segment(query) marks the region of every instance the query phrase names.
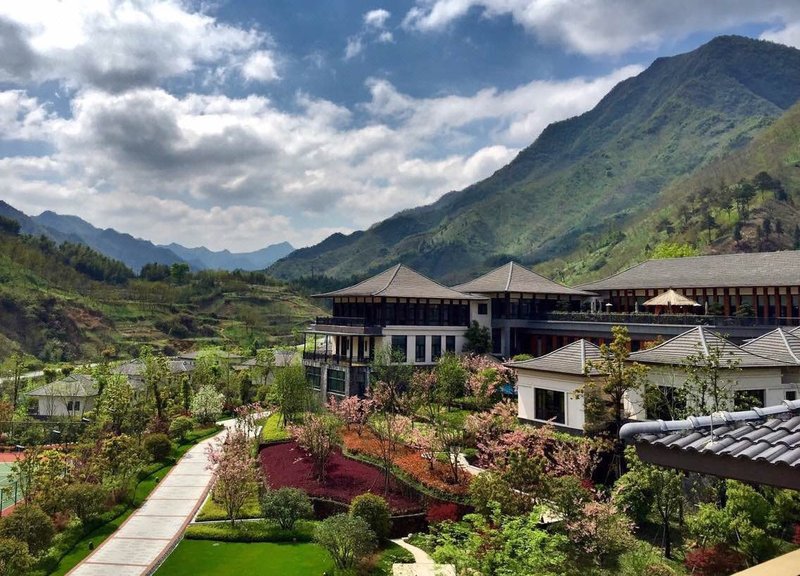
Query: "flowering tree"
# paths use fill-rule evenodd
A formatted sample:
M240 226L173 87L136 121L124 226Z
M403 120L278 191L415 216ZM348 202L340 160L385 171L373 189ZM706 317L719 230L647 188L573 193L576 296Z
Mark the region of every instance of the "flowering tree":
M378 417L372 426L372 430L379 444L381 457L384 469L384 491L388 493L391 471L397 450L401 442L409 433L412 427L411 419L392 410L389 406L392 395L386 392L387 385L379 386L375 390L373 397L376 403Z
M340 424L338 420L328 415L308 414L301 425L291 427L290 431L302 448L307 451L313 460L315 477L321 482L325 480L325 468L328 460L339 440L339 430Z
M328 411L336 416L346 425L349 431L352 425L360 437L364 428L367 423L370 415L374 410L375 404L372 399L363 399L356 396L349 396L341 400L331 398L327 404Z
M224 400L224 396L220 393L211 385L203 385L196 393L192 399L191 404L191 409L193 414L200 423L209 423L214 421L222 412Z
M212 495L215 500L224 506L227 516L233 527L247 498L254 493L256 483L258 479L256 461L251 454L248 438L241 430L236 429L229 432L225 439L220 439L215 443L209 444L207 448L208 468L213 471L213 476L215 481Z
M635 525L626 517L615 509L613 503L592 501L583 505L580 512L567 520L565 526L571 542L577 546L578 550L597 566L610 568L615 566L620 555L634 543L633 530Z
M257 402L247 404L234 408L235 422L236 427L242 431L248 439L253 436L258 426L258 419L262 412L262 406Z
M513 370L486 357L472 354L462 358L462 365L468 374L467 381L467 392L474 400L477 407L488 408L498 391L506 384L514 385L516 381L516 376Z

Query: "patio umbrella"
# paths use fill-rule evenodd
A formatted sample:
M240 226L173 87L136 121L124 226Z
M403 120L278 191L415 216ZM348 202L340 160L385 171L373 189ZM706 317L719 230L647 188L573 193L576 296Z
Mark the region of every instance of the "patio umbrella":
M670 288L666 291L648 300L643 303L644 306L654 306L661 307L666 306L671 311L672 306L685 306L700 307L700 304L686 297Z

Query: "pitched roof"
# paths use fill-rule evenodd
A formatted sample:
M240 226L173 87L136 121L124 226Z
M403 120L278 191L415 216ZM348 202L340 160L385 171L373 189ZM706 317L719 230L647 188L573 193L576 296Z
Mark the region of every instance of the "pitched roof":
M512 292L532 294L552 294L567 295L590 296L591 293L561 285L522 266L512 261L473 280L453 287L453 289L461 292L480 293L491 293Z
M635 441L640 456L647 461L663 465L715 474L722 476L797 488L800 481L800 433L800 401L785 401L779 405L737 412L726 412L674 421L654 421L624 424L619 433L622 439ZM795 471L787 475L787 468Z
M139 376L143 374L145 368L143 359L135 359L123 363L115 367L112 371L112 373L130 376ZM170 358L167 362L167 366L171 374L192 372L195 369L193 361L185 359L175 358Z
M505 363L507 366L518 369L525 369L577 375L583 375L587 360L600 360L600 348L594 344L584 339L580 339L545 355L525 361ZM597 370L593 370L589 373L597 374Z
M671 287L796 286L800 281L800 251L780 251L782 252L726 254L651 260L641 263L602 280L577 286L581 289L595 291L601 290L647 288L665 289Z
M36 397L51 397L55 396L74 397L92 397L98 395L98 387L96 382L93 377L83 374L70 374L64 378L41 386L25 393L27 396Z
M318 297L363 296L400 297L446 299L481 299L444 286L426 277L404 265L399 264L355 285L327 293L314 295Z
M745 350L714 332L703 326L697 326L659 345L652 348L631 353L629 359L640 363L655 364L685 365L687 356L694 356L700 354L707 357L712 349L720 350L720 360L723 366L729 361L736 363L739 368L785 366L785 362L764 356Z
M796 332L788 332L781 328L776 329L761 336L747 342L740 347L749 352L770 358L776 359L791 364L800 364L800 337L798 337Z

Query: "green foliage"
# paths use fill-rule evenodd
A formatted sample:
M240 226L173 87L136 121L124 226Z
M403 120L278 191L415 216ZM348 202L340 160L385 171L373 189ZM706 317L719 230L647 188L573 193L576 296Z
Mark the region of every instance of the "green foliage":
M67 485L62 495L67 508L80 520L83 526L87 526L89 522L100 515L106 508L105 503L107 496L106 490L100 485L83 482L75 482Z
M170 422L169 431L170 436L180 442L184 441L188 432L194 429L194 421L192 418L185 416L177 416Z
M14 538L0 537L0 576L19 576L28 573L28 570L33 566L34 558L30 555L26 543Z
M308 519L313 516L313 507L310 499L306 493L299 489L288 487L283 487L276 490L266 489L260 499L260 503L262 514L266 519L275 521L283 530L292 530L297 520Z
M284 419L284 425L295 421L299 414L309 409L312 399L312 391L310 385L306 379L303 366L297 365L284 366L276 371L274 380L269 392L269 400L277 406Z
M354 498L350 505L349 514L354 517L358 517L364 519L379 542L386 540L389 536L391 526L389 506L385 499L377 495L369 493L364 493Z
M31 504L23 504L16 507L12 513L0 520L0 535L4 538L13 538L26 544L31 554L37 555L49 546L53 538L55 531L53 524L48 515L38 506Z
M684 244L672 242L661 242L654 247L649 257L653 259L674 258L678 258L696 256L700 253L698 249L689 244Z
M113 431L118 434L122 432L123 426L130 412L133 398L133 390L131 385L126 377L122 375L111 375L106 380L99 401L99 406L98 411L101 417L108 420L111 424Z
M314 534L314 540L329 552L338 569L352 569L356 563L374 551L376 547L376 538L365 519L344 514L338 514L325 519L317 525Z
M172 444L168 436L162 433L153 433L145 436L143 442L144 448L150 457L150 462L164 462L169 458L172 452Z
M475 507L476 512L488 518L497 513L507 516L516 516L530 510L533 505L532 499L513 487L503 476L492 471L487 471L472 479L469 486L470 504Z
M191 401L191 411L195 418L201 423L209 423L213 422L219 417L222 412L223 406L223 396L212 385L204 385L195 393Z
M479 354L485 354L491 352L492 345L491 340L491 333L488 327L482 326L475 320L473 320L464 335L466 342L464 346L464 352Z

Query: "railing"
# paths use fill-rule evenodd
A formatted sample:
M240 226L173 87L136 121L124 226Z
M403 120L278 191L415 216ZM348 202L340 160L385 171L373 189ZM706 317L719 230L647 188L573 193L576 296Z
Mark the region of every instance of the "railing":
M371 362L371 359L362 355L354 355L351 357L347 355L334 354L330 353L305 351L303 354L303 359L319 361L328 363L345 364L349 364L353 363L364 364Z
M349 316L317 316L317 320L316 323L322 326L368 326L366 318L360 318Z
M689 325L738 326L744 327L757 326L795 326L800 325L800 318L788 317L776 317L758 318L751 316L732 316L710 315L677 314L623 313L551 312L544 315L544 319L550 321L568 321L637 324L666 324Z

